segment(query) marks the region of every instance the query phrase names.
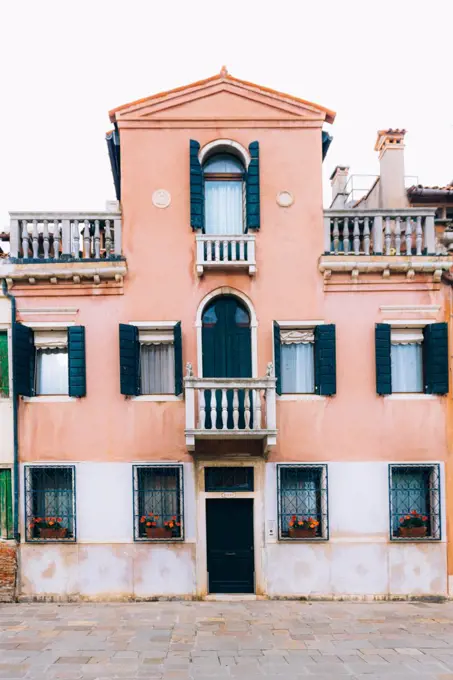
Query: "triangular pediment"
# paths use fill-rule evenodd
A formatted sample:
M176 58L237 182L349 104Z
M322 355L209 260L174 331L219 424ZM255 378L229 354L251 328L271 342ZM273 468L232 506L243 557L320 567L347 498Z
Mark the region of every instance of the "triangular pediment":
M110 112L111 122L134 121L144 124L148 121L156 123L160 120L188 121L227 120L260 120L267 121L290 120L323 121L332 122L335 115L332 111L304 100L237 79L222 73L220 75L180 88L148 97L117 108Z

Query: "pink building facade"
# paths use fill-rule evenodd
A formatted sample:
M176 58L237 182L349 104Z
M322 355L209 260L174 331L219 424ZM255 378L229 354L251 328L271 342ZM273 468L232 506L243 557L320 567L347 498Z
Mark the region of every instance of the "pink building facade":
M322 211L322 162L330 139L323 129L334 121L333 111L232 77L224 69L218 76L117 108L109 114L114 128L107 138L118 200L103 213L11 214L10 253L0 264L0 274L17 308L11 323L10 301L2 300L13 368L11 394L2 402L9 428L17 396L17 447L11 434L1 460L2 469L11 470L16 527L7 538L20 540L16 593L23 599L201 597L231 592L273 597L375 598L448 594L445 469L447 459L448 342L446 297L440 277L451 267L451 255L438 249L433 208L411 208L393 195L389 205L345 206ZM400 150L391 131L384 131L379 148L385 167L398 168Z

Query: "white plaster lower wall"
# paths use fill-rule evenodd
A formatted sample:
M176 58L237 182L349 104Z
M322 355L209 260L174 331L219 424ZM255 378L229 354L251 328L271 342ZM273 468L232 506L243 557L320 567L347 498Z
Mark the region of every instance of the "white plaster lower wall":
M13 443L13 409L12 400L9 398L4 398L0 397L0 465L12 465L14 452Z

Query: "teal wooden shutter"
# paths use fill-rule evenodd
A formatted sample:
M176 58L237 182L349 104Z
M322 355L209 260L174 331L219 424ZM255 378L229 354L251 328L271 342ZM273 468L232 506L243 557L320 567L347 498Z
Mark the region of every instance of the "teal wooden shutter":
M246 181L246 215L247 229L253 228L260 229L260 188L259 165L259 141L254 141L249 146L249 151L251 156L251 160L247 170Z
M85 345L85 330L84 326L73 326L68 328L68 369L69 395L73 397L82 397L86 396L86 368Z
M424 329L424 382L425 386L424 391L430 394L444 394L448 393L449 386L448 365L448 323L435 323L433 324L427 324Z
M183 372L182 349L182 341L181 322L178 322L174 327L174 345L175 367L175 395L180 395L183 391Z
M391 325L378 322L375 326L375 352L376 374L376 390L378 395L387 395L392 393L391 358Z
M190 140L190 213L191 225L193 229L200 229L204 230L204 179L201 165L199 161L198 154L200 147L200 143L194 140Z
M16 394L24 396L33 396L34 392L35 347L34 346L34 335L32 329L17 322L13 324L13 382Z
M140 394L140 350L138 334L138 327L128 324L119 324L119 331L120 372L120 384L121 394L128 396L135 396Z
M0 332L0 396L9 397L9 368L8 345L8 337L7 332Z
M315 344L314 352L315 356L315 393L320 395L331 396L336 394L336 336L334 323L316 326L314 334Z
M281 379L281 349L280 328L279 324L275 321L273 323L274 354L274 366L276 381L276 391L279 396L282 392Z
M4 539L9 539L13 537L12 506L11 469L0 469L0 537Z

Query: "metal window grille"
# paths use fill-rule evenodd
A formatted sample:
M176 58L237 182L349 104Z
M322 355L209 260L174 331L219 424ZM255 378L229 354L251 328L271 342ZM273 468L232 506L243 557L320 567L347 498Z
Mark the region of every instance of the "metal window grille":
M25 535L27 541L76 541L76 505L75 482L75 466L25 466Z
M156 465L137 466L133 466L134 514L134 540L184 540L183 465L170 465L166 466Z
M224 467L205 467L205 492L212 492L231 491L254 492L254 471L253 467L240 467L226 466Z
M9 397L9 367L8 344L8 336L6 332L0 332L0 397Z
M430 465L389 465L390 540L441 540L440 469L438 463ZM418 524L422 530L414 531L414 524ZM411 520L415 515L416 521Z
M7 539L13 538L12 506L11 469L0 469L0 538Z
M327 540L329 536L328 519L328 481L326 465L283 465L277 465L277 478L279 539L306 538L310 540ZM291 523L295 518L300 521L313 519L318 523L309 535L301 536L292 530Z

